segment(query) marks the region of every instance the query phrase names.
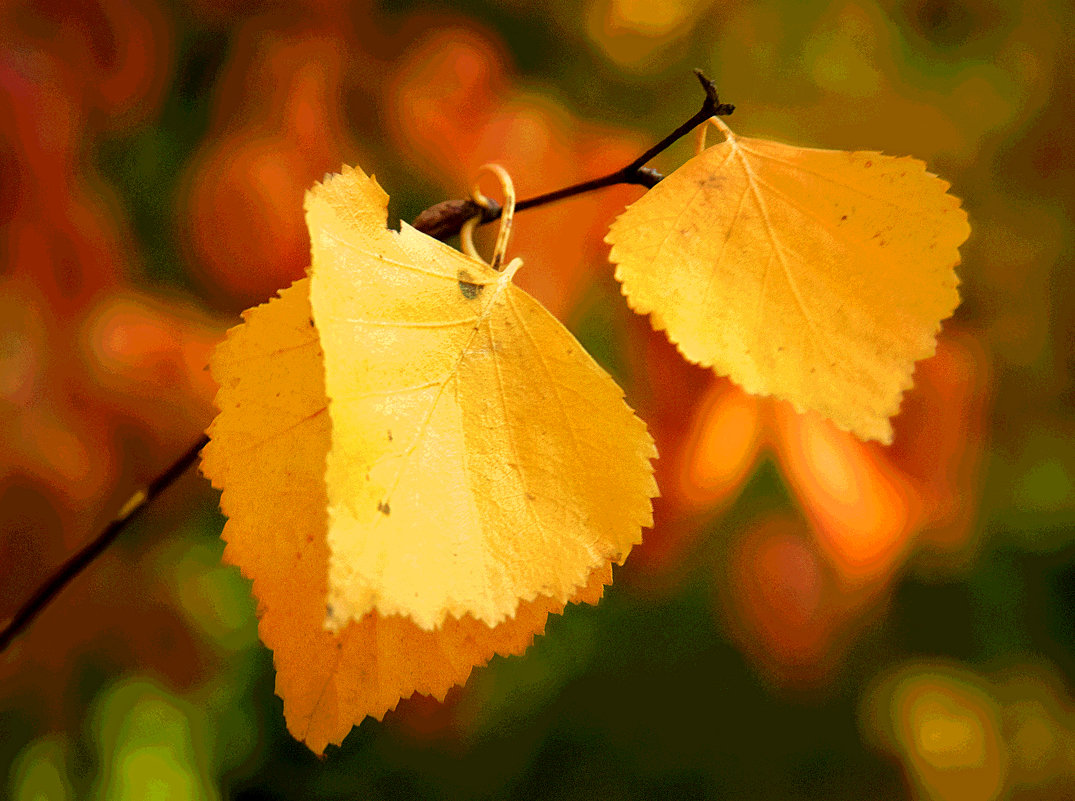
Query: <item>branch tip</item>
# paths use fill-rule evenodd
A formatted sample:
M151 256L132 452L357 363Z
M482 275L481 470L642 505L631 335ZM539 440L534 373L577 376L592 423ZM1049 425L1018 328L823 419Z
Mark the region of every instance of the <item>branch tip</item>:
M694 72L706 94L706 99L703 106L703 113L708 112L707 116L726 116L730 115L734 112L735 108L734 104L721 103L714 83L701 70L696 68Z
M713 82L703 73L701 69L696 68L693 70L707 96L707 100L714 106L718 106L719 102L716 88Z

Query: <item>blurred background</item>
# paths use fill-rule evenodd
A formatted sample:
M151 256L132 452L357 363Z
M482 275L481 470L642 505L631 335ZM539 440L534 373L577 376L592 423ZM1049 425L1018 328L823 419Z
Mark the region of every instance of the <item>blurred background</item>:
M58 564L102 528L128 496L193 444L213 415L207 353L240 313L303 275L309 256L301 199L311 182L349 162L377 175L404 220L437 201L465 195L476 166L493 159L507 166L523 198L618 168L698 110L702 95L690 69L701 67L738 111L729 121L735 132L803 145L915 155L952 184L973 224L960 269L963 304L943 328L937 357L920 364L889 448L861 444L818 419L751 396L687 363L622 302L602 240L611 218L642 191L623 186L518 215L510 253L526 260L517 281L559 316L619 381L658 441L658 519L598 607L570 607L523 658L496 659L440 704L416 696L380 723L368 720L322 762L286 735L269 652L259 643L248 583L222 563L216 495L193 470L60 596L0 660L0 796L15 799L501 798L1058 799L1075 797L1075 295L1071 217L1075 200L1070 100L1075 91L1074 9L1065 0L838 0L816 3L611 0L369 4L112 0L12 2L0 7L0 614L5 620ZM690 154L685 142L654 163L669 171Z

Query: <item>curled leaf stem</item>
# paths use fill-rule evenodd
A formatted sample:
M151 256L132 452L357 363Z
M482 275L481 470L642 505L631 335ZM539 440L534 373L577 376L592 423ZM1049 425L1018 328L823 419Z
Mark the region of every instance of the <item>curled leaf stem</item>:
M204 435L143 490L136 492L107 527L91 541L57 568L0 630L0 652L4 651L19 634L23 632L56 596L112 544L129 522L140 515L146 507L192 466L209 438ZM714 84L699 70L694 71L706 95L701 110L629 164L607 175L520 201L514 205L514 211L521 211L617 184L631 184L652 188L665 176L644 165L700 124L714 117L730 115L734 110L733 105L720 102ZM490 199L487 206L468 199L446 201L422 212L414 222L415 229L442 240L457 234L468 219L478 216L483 224L500 218L504 209ZM499 242L494 263L504 256ZM508 223L502 232L505 236L510 227Z
M504 204L500 212L501 223L494 250L494 254L490 266L494 269L500 270L510 236L516 204L514 184L508 172L500 164L486 164L479 168L479 172L491 172L498 178L504 198ZM483 208L488 208L493 204L492 200L482 194L476 180L472 190L472 198L474 202ZM480 222L484 215L477 215L474 219ZM469 244L473 249L473 241Z
M659 171L643 166L699 125L714 117L730 115L734 110L734 105L720 102L715 86L699 69L694 72L706 94L702 106L694 115L630 163L609 174L520 201L515 206L515 211L522 211L614 185L631 184L652 188L664 177ZM446 239L458 233L468 218L480 215L480 223L488 223L501 217L501 208L495 205L481 206L471 201L447 201L422 212L413 223L415 228L439 239ZM446 214L449 205L460 210L455 214Z

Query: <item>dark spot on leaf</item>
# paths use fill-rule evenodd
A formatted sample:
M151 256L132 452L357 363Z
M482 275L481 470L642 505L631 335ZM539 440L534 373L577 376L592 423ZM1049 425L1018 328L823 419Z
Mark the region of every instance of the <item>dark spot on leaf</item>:
M472 283L472 277L465 269L460 269L457 274L458 283L461 294L468 300L473 300L479 297L484 287L484 285Z
M390 508L388 502L378 502L378 511L387 516L390 515Z
M387 429L387 438L389 442L393 442L393 436L391 431Z
M483 285L460 281L459 282L459 288L463 296L468 300L474 300L480 295L483 289Z
M309 323L310 327L315 327L315 325L314 321L312 317L309 318Z
M332 604L326 604L326 616L330 618L334 617L334 609Z
M845 214L840 217L841 221L845 221L848 219L848 215Z
M710 189L715 190L719 190L722 186L725 179L721 176L708 173L702 176L696 181L696 185L699 189L704 190Z
M866 161L864 166L867 168L872 167L872 161Z

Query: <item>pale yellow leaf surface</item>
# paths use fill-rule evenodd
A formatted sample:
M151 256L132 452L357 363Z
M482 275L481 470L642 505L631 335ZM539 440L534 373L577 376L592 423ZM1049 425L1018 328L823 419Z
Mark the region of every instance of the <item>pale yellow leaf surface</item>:
M327 626L336 629L371 612L408 617L426 631L468 615L492 627L517 613L518 605L544 595L564 604L608 562L621 562L651 521L654 445L643 424L624 402L622 391L554 317L510 281L519 261L500 272L403 224L400 233L386 228L387 194L360 170L346 169L308 192L306 206L312 246L311 304L323 351L332 433L327 462L329 581Z
M958 304L958 247L970 234L966 216L945 182L927 171L921 161L872 153L798 148L763 140L735 137L729 130L726 141L710 147L672 173L619 216L607 236L616 273L630 305L668 335L687 359L712 368L752 393L790 400L799 410L814 409L861 438L891 442L890 417L898 411L903 391L910 387L915 362L934 354L936 332Z
M520 654L544 627L548 613L562 611L564 602L544 596L519 604L515 616L493 629L469 616L447 619L437 631L423 630L408 618L371 614L333 634L324 628L328 562L325 460L330 446L331 428L324 387L321 345L311 321L308 280L301 280L268 303L245 312L243 324L231 330L212 358L212 372L220 387L216 401L221 412L210 428L211 441L203 451L202 470L222 492L221 506L228 518L223 535L228 544L224 556L252 580L258 607L260 637L273 652L277 673L276 690L282 699L289 732L320 754L330 742L337 744L368 715L379 718L415 691L442 699L449 688L466 680L473 667L486 663L494 654ZM596 603L611 577L611 566L606 562L593 570L571 601ZM430 537L443 532L433 527Z

